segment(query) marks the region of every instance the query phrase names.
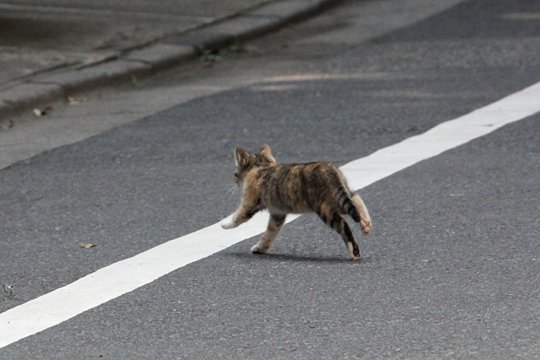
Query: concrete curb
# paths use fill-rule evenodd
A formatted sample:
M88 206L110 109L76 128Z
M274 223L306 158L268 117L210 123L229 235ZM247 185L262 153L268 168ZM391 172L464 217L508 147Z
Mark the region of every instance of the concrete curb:
M134 76L150 75L156 72L196 58L202 49L219 50L237 42L242 42L281 28L290 23L304 19L336 4L342 0L278 0L247 11L215 23L178 35L164 38L143 48L127 52L116 58L104 62L91 64L82 68L67 69L63 71L40 74L0 91L0 126L3 118L18 115L49 103L62 100L75 93L90 90L99 86L110 85L117 81L128 80Z

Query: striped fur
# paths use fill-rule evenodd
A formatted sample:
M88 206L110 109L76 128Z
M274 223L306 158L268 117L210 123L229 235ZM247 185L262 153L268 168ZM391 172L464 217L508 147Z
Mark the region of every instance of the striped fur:
M335 165L327 161L295 164L278 164L272 154L269 146L265 145L258 154L254 154L240 148L236 149L234 153L236 168L234 173L236 183L242 190L242 200L239 207L232 216L221 223L223 228L233 228L248 220L257 212L266 208L270 214L270 218L267 229L260 240L252 249L252 253L266 253L271 246L285 220L287 214L314 212L331 228L340 234L345 243L350 259L354 260L360 258L360 253L351 231L343 216L348 215L355 221L360 223L362 231L367 235L371 230L371 221L368 210L359 195L352 192L349 188L343 175Z

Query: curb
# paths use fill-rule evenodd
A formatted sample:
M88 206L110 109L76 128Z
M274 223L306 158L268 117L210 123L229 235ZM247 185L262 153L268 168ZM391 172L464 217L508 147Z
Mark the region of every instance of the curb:
M88 65L82 68L69 69L59 72L43 73L0 91L0 126L3 118L17 115L48 103L66 99L71 94L94 89L99 86L110 85L117 81L128 80L135 76L146 76L197 58L202 50L219 50L238 42L242 42L282 28L287 25L314 15L342 0L278 0L238 14L232 17L181 34L163 38L154 43L139 49L126 52L115 58L108 61Z

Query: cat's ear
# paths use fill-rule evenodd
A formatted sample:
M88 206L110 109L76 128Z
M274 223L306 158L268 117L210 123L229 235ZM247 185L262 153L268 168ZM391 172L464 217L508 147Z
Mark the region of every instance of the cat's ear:
M244 167L248 162L249 157L249 153L245 150L244 149L239 147L234 150L235 166L238 168Z
M260 154L265 156L272 164L276 164L277 162L273 156L270 146L267 144L265 144L260 151Z

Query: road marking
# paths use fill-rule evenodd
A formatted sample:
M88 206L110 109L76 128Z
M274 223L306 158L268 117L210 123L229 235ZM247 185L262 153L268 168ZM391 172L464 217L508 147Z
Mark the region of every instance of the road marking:
M130 258L114 263L63 287L6 311L0 315L0 348L61 323L77 315L145 285L183 266L211 255L241 241L257 235L264 231L268 217L266 213L260 213L247 223L233 230L223 230L217 223L190 234L169 241ZM422 134L408 138L398 143L379 150L368 156L348 163L341 168L348 179L351 188L360 189L421 161L432 157L494 131L503 126L530 116L540 111L540 82L527 88L456 119L442 123Z

